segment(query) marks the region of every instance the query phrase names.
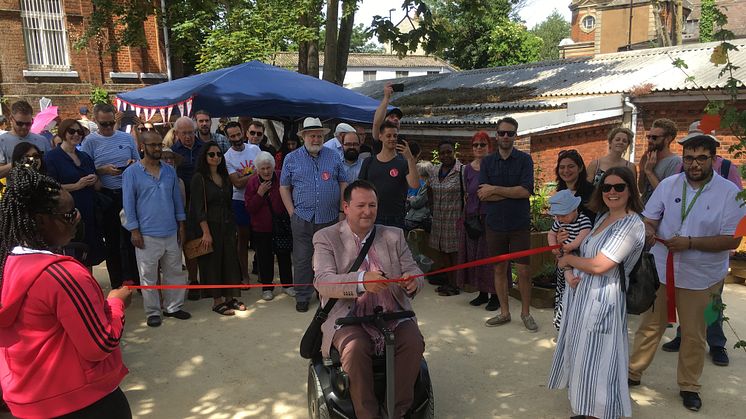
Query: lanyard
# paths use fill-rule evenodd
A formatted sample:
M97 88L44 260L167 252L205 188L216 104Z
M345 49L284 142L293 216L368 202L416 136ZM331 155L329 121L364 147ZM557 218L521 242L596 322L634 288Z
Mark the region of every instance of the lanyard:
M687 207L687 182L685 178L684 180L682 190L681 220L682 224L690 212L693 206L709 181L701 186L697 191L695 195L692 200Z

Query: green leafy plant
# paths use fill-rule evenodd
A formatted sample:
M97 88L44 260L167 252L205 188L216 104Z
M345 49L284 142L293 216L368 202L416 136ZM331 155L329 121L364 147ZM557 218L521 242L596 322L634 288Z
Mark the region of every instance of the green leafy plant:
M548 202L552 193L556 188L556 183L553 182L543 183L536 189L534 193L529 199L530 203L531 225L531 230L539 232L547 231L552 227L553 219L548 213L549 206ZM535 179L540 179L540 177L535 177Z
M94 105L101 104L111 104L110 93L102 87L96 86L91 89L89 97L90 102Z
M740 337L730 322L728 317L724 315L725 309L728 306L720 300L718 294L712 294L712 301L713 309L717 313L723 315L723 323L727 324L730 329L735 336L737 341L734 345L734 349L743 349L746 353L746 341L740 338Z

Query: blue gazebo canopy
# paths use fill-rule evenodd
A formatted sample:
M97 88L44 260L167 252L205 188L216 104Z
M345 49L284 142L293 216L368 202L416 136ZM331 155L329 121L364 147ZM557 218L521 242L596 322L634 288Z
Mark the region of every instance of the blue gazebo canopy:
M120 109L134 109L145 114L147 120L157 112L164 112L170 115L172 111L181 108L177 113L189 115L193 111L204 109L213 117L242 116L280 120L292 120L308 116L371 123L379 102L364 95L326 81L273 66L257 61L252 61L239 65L179 79L118 94L116 103Z

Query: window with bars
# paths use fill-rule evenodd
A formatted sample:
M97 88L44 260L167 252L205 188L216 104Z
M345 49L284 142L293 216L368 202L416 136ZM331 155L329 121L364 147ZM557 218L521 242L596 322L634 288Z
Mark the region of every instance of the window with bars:
M373 70L375 71L363 71L363 80L366 81L376 81L377 71Z
M395 71L395 77L398 78L408 77L409 75L409 71Z
M21 0L21 13L26 53L30 70L64 71L69 70L69 55L65 24L65 17L61 0Z

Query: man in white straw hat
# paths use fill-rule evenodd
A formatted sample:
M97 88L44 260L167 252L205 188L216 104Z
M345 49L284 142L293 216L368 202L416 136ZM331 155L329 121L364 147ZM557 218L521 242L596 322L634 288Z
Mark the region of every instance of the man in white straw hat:
M298 133L305 145L288 154L283 165L280 182L280 191L284 205L291 217L291 225L293 237L293 260L295 284L310 284L296 287L296 309L299 313L308 311L310 300L314 290L312 286L314 275L312 263L313 251L312 239L315 232L337 222L342 216L342 193L347 186L348 180L342 161L336 151L323 146L324 137L330 130L324 127L319 118L308 117L303 121L302 128Z
M340 158L344 158L344 151L343 146L346 134L350 133L355 135L357 138L357 133L355 128L350 125L346 123L339 123L334 132L334 136L328 140L324 143L324 147L326 147L336 151L339 154ZM352 181L353 179L349 179Z

